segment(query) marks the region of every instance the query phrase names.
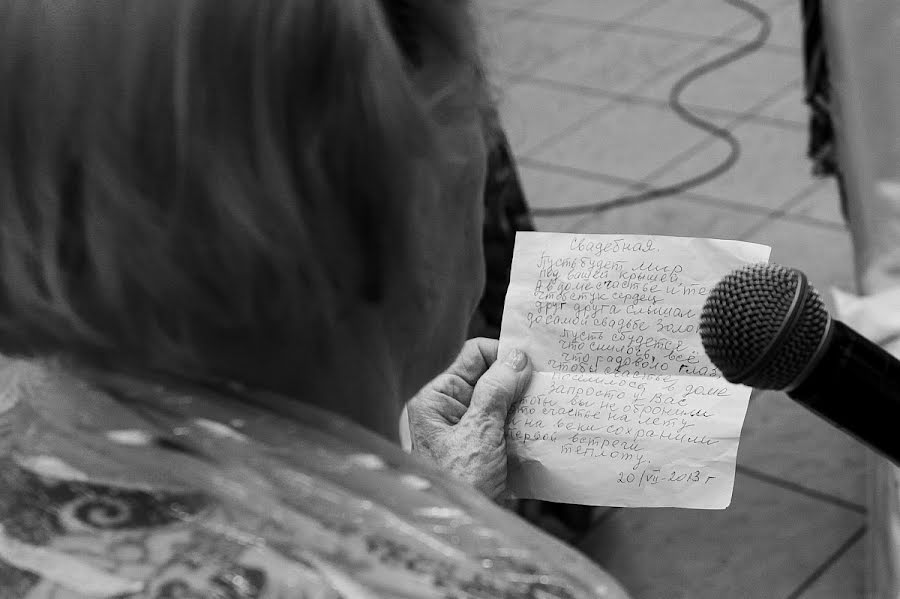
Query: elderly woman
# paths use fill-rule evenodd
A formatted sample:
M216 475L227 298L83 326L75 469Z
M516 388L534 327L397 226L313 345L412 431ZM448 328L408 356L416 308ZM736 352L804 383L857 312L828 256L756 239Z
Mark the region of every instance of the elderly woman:
M504 597L622 597L616 583L589 562L490 503L505 484L504 418L530 378L528 358L516 350L498 360L495 341L461 342L482 288L481 203L490 111L465 0L399 3L368 0L9 0L0 7L0 350L19 359L6 366L0 408L0 587L5 598ZM400 405L413 395L416 456L407 456L394 444Z

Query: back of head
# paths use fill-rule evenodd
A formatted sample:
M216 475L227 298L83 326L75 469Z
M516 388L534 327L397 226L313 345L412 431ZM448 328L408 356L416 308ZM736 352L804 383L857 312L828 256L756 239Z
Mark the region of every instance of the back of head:
M234 352L262 351L299 338L315 343L353 302L381 302L392 277L402 276L420 241L410 233L429 194L440 188L443 164L452 158L442 139L461 119L477 119L483 97L475 45L463 0L406 3L402 17L413 32L389 24L384 6L369 0L116 0L11 0L0 5L0 297L0 350L17 354L65 353L100 359L114 356L150 366L222 374Z

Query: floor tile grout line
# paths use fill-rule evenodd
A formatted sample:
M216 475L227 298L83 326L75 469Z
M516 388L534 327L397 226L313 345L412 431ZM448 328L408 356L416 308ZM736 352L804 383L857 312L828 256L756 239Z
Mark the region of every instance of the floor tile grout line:
M686 200L698 203L711 204L720 207L724 207L755 214L762 217L767 217L771 216L773 212L763 208L756 209L751 205L732 202L713 196L686 192L678 196ZM838 232L842 232L846 230L846 226L841 224L826 220L799 214L793 214L787 213L779 216L779 218L792 222L822 229L831 230ZM746 234L742 234L739 238L746 239Z
M713 196L691 192L688 191L678 196L688 201L713 205L737 210L762 216L768 216L772 214L771 210L764 208L756 208L755 206L741 203L733 202ZM783 214L781 217L794 222L811 226L838 231L843 231L847 228L843 225L822 219L796 214Z
M543 140L528 150L527 154L532 155L549 147L582 128L589 123L608 111L611 108L607 105L595 110L556 133ZM628 93L637 93L658 79L674 73L676 69L695 63L694 60L704 55L709 48L707 44L702 46L671 65L649 75L633 87Z
M786 213L792 208L806 199L813 195L828 183L828 180L824 178L815 178L807 188L784 203L778 211Z
M635 192L649 189L653 186L638 180L586 170L554 163L546 162L527 157L518 158L519 165L527 168L567 176L578 179L601 182L624 187L626 191ZM737 202L733 202L709 195L686 191L675 195L686 200L723 207L760 216L767 216L771 214L771 210Z
M579 47L598 34L615 30L631 19L651 9L647 8L654 4L658 4L657 0L644 0L644 4L632 11L613 21L605 22L606 27L600 28L589 25L585 27L593 31L583 39L571 45L553 52L547 57L519 73L512 74L511 81L515 82L517 77L526 76L552 63L566 53ZM517 17L522 17L539 22L543 19L532 19L539 13L532 12L553 0L544 0L531 7L525 7ZM585 26L584 21L570 23Z
M701 60L716 45L709 43L701 43L700 47L668 66L650 75L640 82L630 91L636 93L648 86L659 78L673 74L677 69L697 64L697 59ZM533 148L529 150L528 154L533 154L563 139L606 112L609 108L605 106L600 108L539 143ZM736 33L745 29L753 23L753 19L749 19L744 23L727 30L726 34Z
M593 98L602 98L617 102L641 104L667 110L669 106L668 101L660 99L629 92L615 92L584 85L578 85L547 78L530 75L518 78L517 83L530 83L550 90L570 93ZM761 124L791 131L805 131L808 126L804 123L767 115L736 112L731 110L695 104L682 104L687 108L720 117L730 117L734 120L741 118Z
M538 170L585 180L621 185L629 191L640 191L648 189L652 186L639 180L581 169L574 167L543 161L527 157L522 157L518 159L519 165L529 169ZM704 202L756 213L762 216L767 216L778 210L764 208L757 208L752 205L731 201L711 195L690 191L678 193L678 197ZM796 195L806 194L808 190L805 189ZM806 220L818 221L819 219L806 217Z
M528 156L522 156L517 159L518 164L527 167L554 173L572 176L572 177L621 185L633 190L639 191L648 187L639 181L619 176L596 172L539 160Z
M767 214L758 222L741 233L738 238L742 240L746 240L762 231L765 227L777 222L788 222L817 228L821 230L826 230L838 233L844 233L848 230L846 226L835 222L803 215L793 214L783 214L773 218L771 214Z
M642 184L640 181L556 164L525 157L518 158L519 165L530 169L553 173L579 179L623 186L628 191L641 191L651 188L646 184ZM690 191L686 191L674 196L688 201L710 205L745 213L763 218L771 216L775 211L746 204L726 200L718 197ZM793 214L785 214L784 219L807 225L830 230L843 231L845 227L839 224L816 218ZM589 220L603 212L597 212L584 215L586 219L580 219L577 224L584 220ZM557 217L541 217L545 218L559 218Z
M801 82L801 79L796 79L758 102L738 117L722 126L722 128L732 131L744 124L752 121L752 117L770 105L784 98L794 86ZM681 164L685 163L702 150L708 147L718 139L713 136L708 136L707 138L697 143L647 175L641 182L652 186L653 182ZM784 208L795 204L812 193L817 185L813 183L802 190L741 234L739 239L745 239L752 234L759 232L764 227L778 218L783 218L788 216Z
M584 26L596 28L598 32L607 32L611 30L621 31L641 36L705 43L710 43L717 46L729 46L738 47L745 44L749 41L728 36L731 29L720 35L707 35L673 30L625 22L621 20L610 21L589 19L539 12L539 9L518 9L522 11L516 16L524 16L529 20L559 24ZM802 48L788 46L781 44L767 42L759 51L777 54L798 54Z
M636 18L641 16L662 5L666 4L670 0L644 0L643 4L642 4L633 10L622 15L613 21L614 22L620 25L624 25Z
M663 37L686 41L729 43L739 44L740 42L732 38L720 36L708 36L683 32L648 26L637 25L628 21L644 13L639 13L634 15L628 14L613 20L595 19L588 17L579 17L542 12L538 9L529 9L525 11L529 20L566 25L575 25L596 28L598 32L604 32L614 28L638 35L644 35L652 37Z
M591 40L602 31L594 30L587 34L584 38L562 48L557 49L549 53L549 55L539 60L533 65L520 71L507 71L508 79L510 83L514 83L551 64L567 53L575 50ZM607 31L611 31L615 30L617 26L611 24Z
M627 21L649 11L651 6L659 5L658 0L644 0L644 4L613 21L603 22L604 26L600 29L595 25L586 25L592 32L583 39L571 45L553 52L547 57L541 60L536 64L518 73L511 74L510 81L515 82L517 78L527 76L559 59L562 55L579 47L601 33L613 31L627 24ZM543 21L539 18L533 19L538 13L532 12L553 0L543 0L540 4L520 9L521 13L516 17L524 17L530 20ZM583 19L582 21L573 21L569 24L585 26Z
M709 134L694 145L677 154L672 158L646 175L640 182L644 185L652 188L658 179L675 168L689 160L703 150L722 139ZM757 114L760 110L781 99L798 82L795 80L770 94L754 105L750 109L734 119L724 124L720 128L730 131L751 120L751 116ZM688 189L685 193L692 193ZM764 218L761 222L768 222Z
M777 209L771 212L766 218L759 222L754 224L742 233L741 239L744 239L759 232L766 226L777 220L795 216L805 216L801 215L790 214L790 209L816 193L822 185L823 181L817 180L811 183L793 197L789 199Z
M633 179L578 169L574 167L558 165L551 162L543 162L529 158L521 158L520 164L526 167L581 179L616 185L622 185L628 191L642 191L651 188L648 184ZM711 204L732 209L741 212L746 212L760 216L768 216L771 211L764 208L758 208L752 205L733 202L712 196L688 191L677 194L677 197L706 204Z
M531 0L531 2L524 6L519 6L513 9L509 9L494 7L495 10L527 11L534 10L539 8L550 3L553 0Z
M790 214L785 216L787 219L812 226L816 226L824 229L828 229L837 232L847 232L847 225L833 221L816 217L810 217L806 215L800 215Z
M727 34L713 35L696 34L671 30L643 25L629 24L623 24L620 30L640 35L685 41L710 42L717 46L727 46L738 47L744 45L750 41L732 37ZM757 50L764 53L779 54L798 54L802 49L780 44L768 42Z
M786 599L801 599L802 595L817 581L842 557L858 542L862 539L866 532L867 528L864 524L858 529L830 556L805 579Z
M758 22L751 16L747 16L735 25L718 36L717 39L724 38L730 38L735 35L743 32L749 29ZM760 7L768 16L772 13ZM744 41L743 44L751 43L748 41ZM714 43L710 45L718 45ZM758 51L762 48L755 50Z
M482 12L490 12L499 13L504 16L504 22L508 22L528 13L529 8L523 7L512 9L501 9L486 7Z
M736 464L736 471L742 474L760 481L765 482L802 495L819 500L861 515L866 515L867 509L863 506L855 503L799 484L773 475L768 474L741 464Z
M688 148L645 176L641 183L651 186L660 178L680 165L686 162L703 150L707 148L720 139L711 135L709 135L695 145ZM782 98L797 83L794 81L766 97L740 116L725 124L721 128L731 132L735 128L740 126L751 120L750 116L756 114L761 110ZM769 218L762 218L759 223L769 222ZM742 234L741 239L746 238Z
M705 138L680 153L644 177L643 182L651 186L651 182L692 158L692 157L721 139L709 134ZM796 85L799 80L793 80L788 84L767 96L734 119L718 127L730 131L750 121L752 116L773 103L780 100Z
M717 198L680 194L676 196L687 202L709 205L732 210L736 212L744 212L749 217L760 217L762 222L767 224L771 222L767 217L768 213L763 209L757 209L750 205L733 203ZM792 223L815 227L822 230L830 230L836 232L845 232L847 227L828 221L811 218L800 215L789 215L784 215L783 220ZM600 211L584 215L573 223L570 232L583 233L589 233L581 229L591 221L601 216L605 211ZM742 233L736 236L737 239L746 240L748 235ZM562 216L546 216L538 218L565 218Z
M833 177L825 177L819 176L814 183L811 184L805 193L801 193L787 202L781 207L786 210L778 214L777 218L790 217L800 217L834 225L840 230L846 231L848 227L848 223L843 218L840 222L836 222L800 213L791 213L790 210L797 208L803 201L808 199L814 195L822 188L835 184ZM833 197L831 201L840 202L839 197Z

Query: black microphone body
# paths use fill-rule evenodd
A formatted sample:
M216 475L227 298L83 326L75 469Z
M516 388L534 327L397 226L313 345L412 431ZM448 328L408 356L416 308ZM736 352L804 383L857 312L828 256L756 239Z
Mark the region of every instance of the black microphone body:
M790 397L900 465L900 362L885 350L839 321L833 321L831 338L823 349L818 363L803 382L787 393Z
M700 333L706 353L728 381L758 388L785 391L791 398L900 465L900 360L844 324L831 318L817 292L808 285L804 273L776 265L762 264L741 268L726 276L710 292L701 314Z

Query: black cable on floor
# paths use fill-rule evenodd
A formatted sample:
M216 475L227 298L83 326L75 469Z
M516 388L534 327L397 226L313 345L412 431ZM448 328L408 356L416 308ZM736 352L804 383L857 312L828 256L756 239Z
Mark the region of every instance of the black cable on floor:
M682 119L694 127L701 129L722 140L730 146L729 154L720 164L701 174L665 187L653 188L642 192L592 204L549 208L535 208L531 211L535 216L550 217L596 213L654 200L678 194L712 180L728 171L740 158L740 143L731 132L689 111L681 102L681 95L689 85L706 74L724 67L756 51L764 45L770 35L771 27L771 18L764 10L744 0L724 0L729 4L746 12L759 21L760 29L753 40L723 55L688 72L674 84L670 91L668 102L671 109Z

